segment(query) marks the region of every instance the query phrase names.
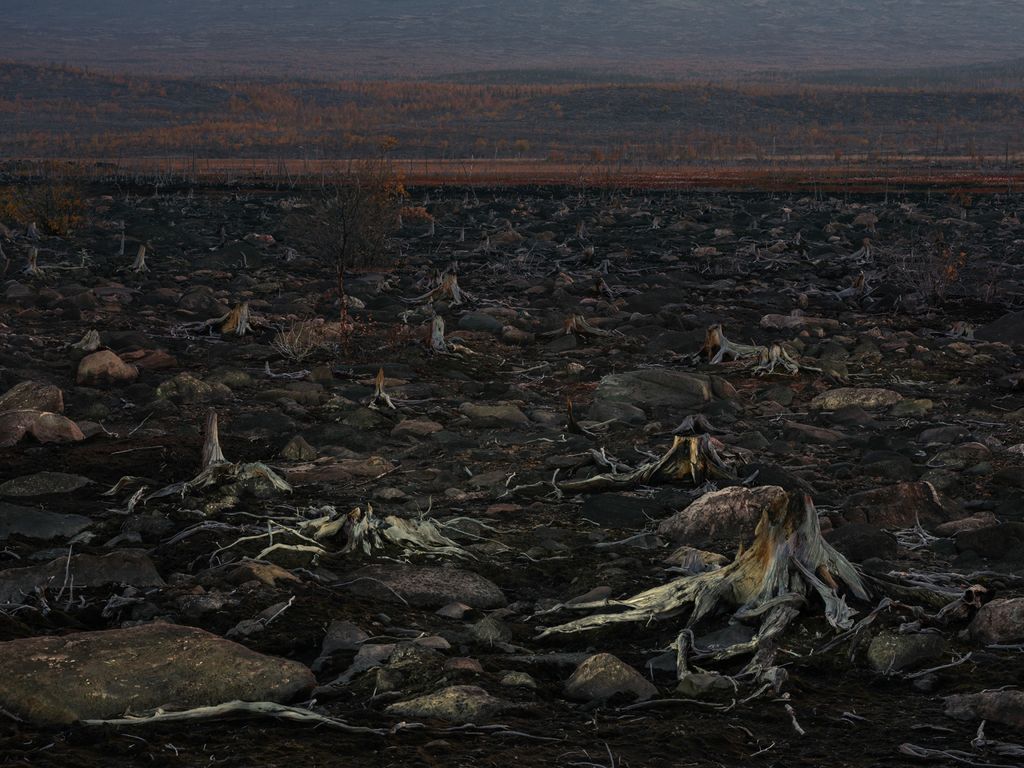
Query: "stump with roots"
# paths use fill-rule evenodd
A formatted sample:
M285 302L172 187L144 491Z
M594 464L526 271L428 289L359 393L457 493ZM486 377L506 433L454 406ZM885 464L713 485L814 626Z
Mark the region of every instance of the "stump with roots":
M282 491L291 492L293 487L268 466L260 462L233 463L226 459L219 443L218 415L211 408L206 417L201 471L191 479L170 485L147 496L145 500L177 495L183 498L189 493L215 487L234 485L258 495ZM133 478L122 478L114 489L128 485Z
M574 314L564 320L562 328L540 334L540 338L548 339L571 335L582 340L590 338L603 338L621 336L621 333L600 329L593 326L580 314Z
M319 540L332 537L340 532L346 540L340 554L349 554L360 551L367 555L388 545L400 547L405 551L464 558L471 557L463 548L442 533L436 523L428 519L415 520L389 516L380 518L375 515L372 505L367 504L366 510L356 507L339 519L334 519L314 533L313 537Z
M684 481L696 487L708 481L719 481L734 482L738 480L718 454L709 435L692 437L675 436L671 447L660 459L646 463L631 472L599 474L582 480L564 481L556 486L564 493L597 493L609 491L634 489L642 485L651 485Z
M135 273L144 273L149 271L149 268L146 263L147 248L144 244L140 244L135 258L128 271Z
M29 251L27 258L27 265L22 273L35 277L40 277L44 276L44 271L38 265L38 248L32 247Z
M82 339L75 343L71 344L71 348L89 353L97 351L102 346L101 337L96 329L91 329L83 335Z
M472 300L471 296L459 287L457 275L453 272L449 271L442 276L439 284L431 290L424 294L408 301L412 303L431 303L444 300L453 306L460 306Z
M249 303L246 301L237 305L225 315L217 321L220 325L221 334L241 336L251 332Z
M385 377L383 366L378 371L375 380L375 391L368 405L371 410L380 410L384 409L391 410L395 410L396 406L389 395L384 391Z
M725 336L722 324L714 324L707 329L704 343L697 356L706 355L709 363L713 365L721 363L727 359L735 360L760 356L763 347L743 344L731 341Z
M716 609L724 606L732 611L732 621L761 620L755 638L706 655L718 660L752 652L757 654L746 671L763 673L769 664L778 637L806 605L811 594L816 592L823 604L825 617L834 628L843 630L851 628L855 611L848 606L841 589L864 601L869 594L856 568L822 538L815 506L807 495L782 496L761 514L752 543L729 564L719 569L679 578L624 600L604 600L567 606L573 610L616 610L597 614L545 629L540 636L581 632L617 623L636 622L645 623L672 618L689 611L689 617L677 643L680 673L685 672L685 655L689 649L690 629Z
M759 375L770 374L774 373L777 366L782 366L788 374L796 374L800 372L801 367L797 360L791 356L784 346L776 343L768 347L761 347L758 356L758 362L753 371Z
M435 315L432 320L428 340L428 345L431 350L436 353L446 353L450 351L449 345L445 339L445 325L444 320L440 315Z

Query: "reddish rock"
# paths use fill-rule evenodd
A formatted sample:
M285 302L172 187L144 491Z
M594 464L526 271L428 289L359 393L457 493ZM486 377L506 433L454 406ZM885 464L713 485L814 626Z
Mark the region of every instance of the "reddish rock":
M76 442L85 439L85 435L74 422L60 414L30 410L17 410L0 413L0 448L13 447L27 435L31 435L40 443Z
M113 352L108 350L102 350L91 354L82 359L79 365L77 373L77 383L83 385L112 384L125 384L133 382L138 377L138 370L135 366L125 362Z

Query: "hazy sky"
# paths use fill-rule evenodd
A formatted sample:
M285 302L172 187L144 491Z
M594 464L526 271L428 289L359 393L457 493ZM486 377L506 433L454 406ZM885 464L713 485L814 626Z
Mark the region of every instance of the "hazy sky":
M170 71L241 72L251 70L365 74L432 73L482 69L588 66L632 71L669 70L926 66L1003 60L1024 56L1024 0L634 0L630 3L607 0L377 0L2 0L4 22L0 27L0 55L12 58Z

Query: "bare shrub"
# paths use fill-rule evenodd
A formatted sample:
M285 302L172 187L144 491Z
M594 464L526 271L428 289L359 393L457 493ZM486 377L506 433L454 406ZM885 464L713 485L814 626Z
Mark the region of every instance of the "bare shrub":
M326 335L323 321L309 320L294 321L289 327L279 329L271 344L274 350L287 359L296 363L301 363L309 357L325 348Z

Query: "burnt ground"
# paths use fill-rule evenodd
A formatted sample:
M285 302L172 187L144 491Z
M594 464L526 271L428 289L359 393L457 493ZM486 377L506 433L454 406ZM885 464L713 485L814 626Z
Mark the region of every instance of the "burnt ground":
M515 493L517 486L594 473L591 448L633 467L667 450L677 423L699 410L714 425L721 455L744 479L812 494L828 539L849 524L867 525L842 545L867 574L947 574L954 590L977 582L999 598L1020 594L1024 394L1018 387L1024 322L1010 314L1021 301L1022 199L980 196L966 207L945 194L845 200L760 194L416 191L414 200L436 219L435 231L410 215L394 237L392 264L350 276L356 330L340 334L330 270L303 250L290 219L299 195L228 189L142 195L109 188L90 197L88 224L71 236L38 241L41 275L20 274L32 241L16 228L2 241L10 260L0 311L0 390L30 380L61 387L65 411L87 438L67 443L22 442L0 450L0 483L45 470L88 477L84 489L0 500L92 521L74 540L4 532L0 567L6 570L77 554L143 548L166 584L153 589L113 583L73 591L50 581L2 607L0 640L120 627L159 618L222 634L294 598L262 631L232 637L254 650L314 664L331 621L350 620L380 643L441 636L448 646L389 676L372 669L316 700L316 711L354 724L390 729L401 721L420 723L382 736L358 736L307 725L252 719L137 727L38 728L0 717L0 765L396 765L871 766L919 764L900 745L970 752L978 723L946 717L943 696L1021 684L1024 664L1016 648L987 648L966 632L970 614L936 627L948 645L920 667L940 666L971 652L968 662L917 678L875 671L865 656L871 634L913 620L913 608L886 612L856 641L816 654L834 634L813 598L784 637L778 661L790 675L782 689L744 702L754 687L710 701L679 701L672 666L647 666L672 643L684 619L536 639L539 630L572 617L536 613L601 586L624 597L673 577L664 560L682 541L654 534L659 524L705 492L682 482L620 493L553 498L550 487ZM220 549L278 519L292 525L325 504L343 512L370 502L379 516L428 517L471 555L463 559L384 549L341 555L344 539L324 541L321 556L277 552L265 556L297 577L274 585L227 577L240 560L261 553L266 537ZM398 562L453 565L488 578L502 590L509 607L451 619L353 584L360 567ZM223 450L229 461L264 461L293 483L292 493L225 496L217 490L129 505L130 490L103 495L124 476L142 477L150 490L190 478L199 471L203 419L211 406L219 415ZM442 721L388 715L385 706L454 684L477 685L516 706L490 719L516 733L453 728ZM627 697L581 704L562 692L579 656L599 652L610 652L652 678L665 702L633 707ZM651 368L715 375L715 395L700 406L603 400L597 384L607 376ZM719 322L734 342L786 345L803 370L757 376L749 359L712 365L698 355L708 326ZM94 328L103 346L140 365L138 380L120 385L76 383L81 351L70 347ZM897 406L825 408L810 405L815 396L837 387L882 388L903 396ZM278 329L319 318L318 346L299 361L274 346ZM193 328L247 300L257 328L241 338ZM466 303L417 301L449 267L456 270ZM469 350L435 354L425 344L434 312L446 319L448 340ZM609 336L542 338L576 313ZM750 532L722 527L715 541L688 542L732 557ZM374 374L383 366L397 410L368 410ZM354 652L338 650L316 667L319 683L331 682L350 665ZM938 500L915 508L895 489L929 481ZM884 513L866 510L858 494L878 488L893 493ZM581 420L596 430L593 438L567 430L566 397ZM281 450L300 434L317 458L284 458ZM126 272L139 242L149 245L147 274ZM430 435L392 430L404 420L434 421ZM528 672L537 688L503 686L506 671ZM489 614L501 625L500 638L483 638L477 623ZM989 722L987 738L1015 741L1011 726ZM972 751L979 764L1012 765L1016 758ZM489 419L463 405L509 406ZM884 594L876 587L870 602L851 601L862 617ZM703 619L697 634L726 624L724 614ZM166 385L184 372L209 385ZM454 668L450 660L475 658L482 671ZM743 659L708 665L735 674ZM139 599L120 607L108 603L115 594ZM791 705L805 736L795 731L785 705ZM123 220L128 255L117 255ZM918 519L931 536L908 532ZM978 330L953 336L957 322Z

